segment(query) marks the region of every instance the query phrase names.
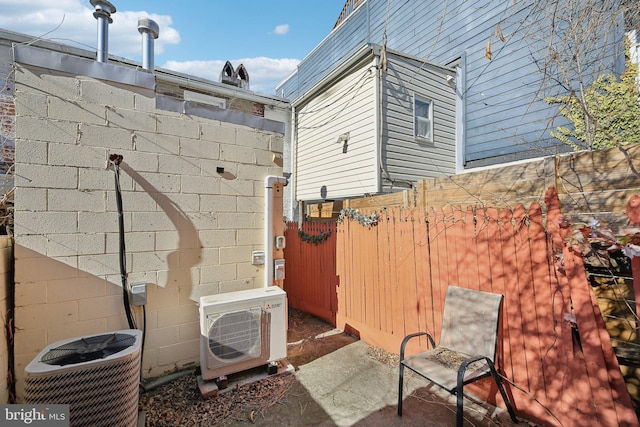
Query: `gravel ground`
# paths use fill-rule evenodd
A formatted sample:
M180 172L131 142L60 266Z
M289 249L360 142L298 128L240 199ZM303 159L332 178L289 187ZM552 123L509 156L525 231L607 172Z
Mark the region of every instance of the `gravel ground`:
M262 416L266 410L284 398L295 381L295 375L286 371L280 374L267 377L261 380L249 383L221 392L218 396L204 400L198 388L196 373L191 373L151 391L143 393L140 397L140 410L145 411L147 427L206 426L225 426L241 424L251 424ZM297 370L298 366L309 362L336 349L323 347L323 340L316 340L317 336L333 329L333 327L312 316L290 308L288 337L289 347L287 361ZM398 364L398 356L387 353L380 349L372 348L369 355L384 363Z

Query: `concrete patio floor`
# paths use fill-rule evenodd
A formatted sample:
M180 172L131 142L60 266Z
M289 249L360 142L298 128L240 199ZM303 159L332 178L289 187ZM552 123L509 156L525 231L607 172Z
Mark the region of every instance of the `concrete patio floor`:
M405 371L405 397L402 417L397 416L398 366L394 361L379 357L373 347L311 316L304 315L303 323L292 326L304 330L298 335L290 324L288 359L294 370L295 379L283 398L250 421L239 421L230 425L289 426L453 426L456 421L456 406L454 397L409 371ZM533 424L520 419L518 424L513 423L504 409L465 398L465 426L528 426ZM310 331L319 332L311 337L301 338Z

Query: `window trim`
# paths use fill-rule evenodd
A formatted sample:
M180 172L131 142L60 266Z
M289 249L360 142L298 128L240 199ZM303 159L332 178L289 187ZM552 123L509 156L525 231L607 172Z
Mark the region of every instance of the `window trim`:
M434 101L428 98L418 95L414 93L413 100L413 135L417 143L423 143L434 144ZM418 119L423 119L427 120L427 118L423 117L417 115L417 110L416 105L418 102L429 105L428 113L429 127L429 137L420 136L416 133L418 133Z

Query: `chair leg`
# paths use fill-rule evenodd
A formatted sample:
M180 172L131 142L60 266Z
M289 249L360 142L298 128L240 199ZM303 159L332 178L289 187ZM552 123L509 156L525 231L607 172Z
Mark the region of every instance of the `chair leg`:
M398 416L402 416L403 393L403 383L404 367L402 363L400 363L399 370L399 384L398 397L398 401L397 410Z
M463 394L463 385L460 375L458 377L458 383L456 389L456 402L457 406L456 415L456 427L463 427L463 413L464 415L463 402L464 397Z
M500 377L494 367L490 363L489 367L492 375L495 381L507 408L507 409L512 421L517 424L517 419L514 411L510 402L508 398Z

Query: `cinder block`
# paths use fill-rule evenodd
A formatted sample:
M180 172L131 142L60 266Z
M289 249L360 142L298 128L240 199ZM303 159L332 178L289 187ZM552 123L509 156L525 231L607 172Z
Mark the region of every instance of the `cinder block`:
M271 135L271 133L264 132L254 129L247 127L238 127L236 140L236 144L242 146L250 147L260 149L268 149Z
M119 232L118 217L117 211L115 209L111 212L106 212L102 213L96 212L80 212L77 214L78 218L78 232L83 233L91 233L97 230L107 233ZM131 231L131 213L124 212L123 217L125 229L125 233Z
M176 207L183 212L188 213L201 211L200 200L199 195L190 193L191 194L172 194L170 197L171 204ZM159 197L158 202L159 204L164 203Z
M66 98L61 98L49 96L47 99L48 107L48 118L51 120L61 120L86 124L105 125L107 116L105 107L103 106L85 102L71 101Z
M180 343L179 342L178 335L178 326L169 326L164 328L152 329L148 329L146 336L145 343L145 348L154 348L163 347Z
M136 151L143 152L163 154L173 154L178 155L180 152L180 140L177 136L152 133L139 130L135 130L133 138L134 144L134 148Z
M97 168L104 169L105 159L108 158L106 149L102 147L94 147L82 145L76 145L56 143L48 143L48 164L54 166L70 166L86 168Z
M79 77L80 87L80 100L99 105L105 105L115 107L122 107L126 109L133 109L135 105L134 100L135 93L130 86L119 87L118 83L108 83L85 77Z
M190 194L219 194L220 192L221 185L219 177L205 176L184 176L180 177L181 187L181 193ZM225 180L225 185L228 183Z
M41 234L45 235L59 233L74 233L78 231L78 227L77 214L68 212L49 212L45 211L37 212L32 212L22 211L20 215L16 215L14 222L16 236L35 234Z
M75 145L78 137L78 123L70 121L54 120L47 119L46 117L39 118L18 116L16 119L16 139L24 139L30 141L57 142Z
M200 207L203 212L236 212L237 208L236 206L238 197L231 195L200 195Z
M41 351L47 344L47 335L46 324L43 323L38 329L23 330L21 334L16 336L14 342L14 351L19 354L22 354Z
M178 334L180 341L185 341L200 340L200 325L199 320L188 324L178 325Z
M78 321L78 301L72 301L57 303L37 304L23 305L21 301L16 301L15 320L16 329L24 331L41 328L47 324L47 328L51 328L55 325L65 326Z
M158 172L158 154L138 151L125 150L116 152L116 154L123 155L123 168L127 169L128 168L136 172Z
M201 159L201 174L204 176L219 178L224 179L228 181L237 178L237 164L232 162L227 162L220 160L215 160ZM217 172L219 167L224 169L224 173Z
M77 188L78 174L77 168L69 167L40 165L23 163L17 163L15 173L15 186L20 187L55 188Z
M29 283L20 283L15 286L15 295L16 301L20 300L24 304L43 304L47 303L47 287L45 282L31 282Z
M83 234L78 240L78 254L90 255L95 254L100 254L105 253L106 243L106 233L101 232L101 231L97 229L95 233L88 234Z
M158 192L166 195L168 193L176 193L180 192L181 177L177 175L164 173L157 173L141 172L135 182L135 190L137 191Z
M59 341L64 339L85 337L100 333L106 333L109 331L122 329L123 328L115 329L108 329L106 319L94 319L92 320L72 323L63 327L55 327L47 329L48 344Z
M157 251L151 252L135 252L131 253L131 261L129 269L133 272L139 272L152 270L164 270L173 266L168 264L169 260L168 258L171 252L167 251L163 252ZM180 256L182 256L181 252Z
M253 245L260 246L264 244L264 233L262 228L253 228L249 229L242 229L238 230L238 234L237 241L242 243L244 245Z
M142 252L151 252L156 250L155 237L155 233L150 231L142 232L133 231L125 234L125 239L127 252L133 253ZM107 239L106 248L107 253L117 252L119 248L119 233L108 233L106 236Z
M15 114L19 116L42 117L47 117L47 110L46 95L42 93L37 93L21 91L15 95Z
M135 192L122 189L121 193L123 210L127 212L155 212L158 208L156 200L157 194L145 192ZM106 192L106 211L117 211L117 198L115 188L110 189L112 190Z
M253 197L237 197L237 211L239 212L258 213L262 213L264 210L264 196L257 196Z
M47 282L46 287L47 301L53 303L104 297L107 296L106 291L106 280L93 276L89 277L75 278L61 280L54 280Z
M207 141L218 142L224 144L235 144L236 142L237 127L229 124L223 124L219 122L206 122L202 121L200 125L201 131L201 140Z
M229 264L237 264L247 262L251 262L251 253L253 248L250 246L236 246L232 247L220 247L220 265Z
M199 239L203 247L216 247L221 245L226 246L233 246L237 244L238 240L235 235L242 230L199 230L198 235L199 235Z
M51 235L47 238L46 255L50 257L63 257L74 256L78 254L78 239L79 237L77 233L71 234L55 234Z
M106 116L109 127L120 128L126 130L135 131L156 132L156 115L148 112L143 112L121 108L109 108L106 112Z
M115 182L113 170L81 168L78 171L78 190L104 190L112 192L115 191ZM120 184L122 191L131 191L133 188L133 182L127 174L121 172L120 177ZM115 204L109 205L115 208Z
M133 230L138 232L149 231L153 232L162 231L172 231L176 229L176 226L173 221L175 218L175 212L173 217L168 216L166 212L133 212L131 222Z
M274 153L277 153L282 154L284 149L284 140L283 136L273 134L270 138L269 145L269 150Z
M98 254L94 255L81 255L77 257L78 268L82 271L99 276L104 276L110 274L115 274L119 273L119 258L118 254ZM129 258L127 260L127 265L130 265L130 260L131 254L127 254Z
M15 87L16 93L23 92L54 96L66 99L78 99L79 94L77 82L75 78L65 74L50 70L45 70L34 67L19 65L20 72L15 74Z
M238 164L238 176L246 180L252 180L261 182L262 187L264 190L264 180L265 176L269 175L268 168L262 166L258 166L254 164Z
M191 323L199 319L199 315L198 308L192 304L184 305L161 308L157 310L158 314L158 327L161 328L169 326Z
M115 313L119 313L122 308L122 295L115 295L113 296L107 296L95 298L84 299L78 301L78 320L82 321L94 319L106 318L113 315Z
M21 188L16 188L14 198L14 207L16 212L27 211L43 211L47 209L47 190L43 188L37 188L19 187Z
M225 213L223 212L218 214L218 228L223 230L226 229L249 229L253 227L255 220L255 214L249 213Z
M217 142L187 138L180 138L180 156L189 157L194 157L200 159L209 159L214 160L220 158L220 148L221 144Z
M48 210L51 212L76 212L80 211L95 212L105 212L107 196L105 191L101 190L92 190L82 191L67 189L50 189L48 192Z
M199 176L201 169L200 160L196 158L192 158L170 155L160 155L158 160L159 160L158 172L163 173Z
M200 138L200 126L198 122L187 116L173 117L162 114L157 114L157 130L159 134L175 135L180 137L193 138Z
M256 195L254 192L254 182L249 180L245 180L244 177L239 176L238 179L226 181L220 187L220 194L232 195L241 196L252 196Z
M199 340L193 340L191 341L181 342L177 344L158 348L158 361L161 366L166 366L174 369L176 365L180 366L191 362L195 363L199 363Z
M219 228L218 218L218 214L214 212L192 212L186 214L186 218L184 219L190 228L195 234L198 230L215 229Z
M155 286L147 286L148 308L151 310L158 310L162 308L171 307L176 305L179 297L180 289L176 288L163 288Z
M155 91L147 89L138 88L138 92L134 93L134 108L139 111L150 112L155 112L156 108L156 104Z
M80 132L79 143L82 145L98 147L115 150L133 150L133 135L130 129L120 127L116 125L102 126L83 123L80 126ZM102 167L102 162L90 166L98 167Z
M264 266L255 266L250 263L242 263L237 265L237 279L252 279L254 280L264 274Z
M235 145L222 144L220 147L220 159L224 161L239 163L244 164L255 164L256 160L254 148L250 147Z
M201 267L201 281L203 284L215 282L237 280L237 269L235 263L231 263L229 264L220 265L218 264L214 264L206 265Z

